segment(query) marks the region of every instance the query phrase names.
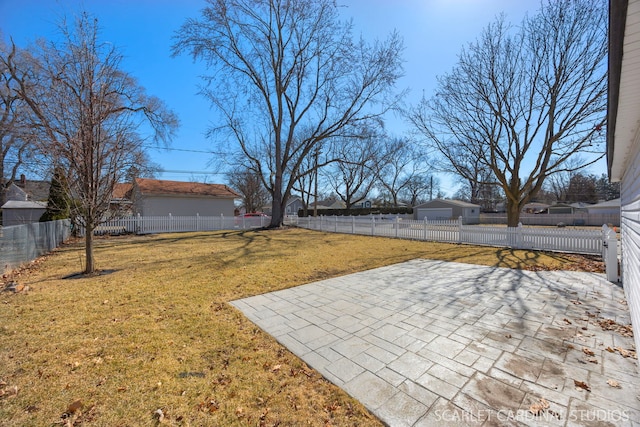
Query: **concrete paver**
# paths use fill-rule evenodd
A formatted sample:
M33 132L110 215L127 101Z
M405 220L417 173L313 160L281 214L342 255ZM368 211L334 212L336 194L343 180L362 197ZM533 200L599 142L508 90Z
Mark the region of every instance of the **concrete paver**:
M623 290L600 274L559 271L533 272L420 259L231 302L251 320L312 367L362 403L389 426L491 426L495 425L560 426L640 425L640 378L633 340L622 326L631 323ZM536 415L529 410L537 403L541 409Z

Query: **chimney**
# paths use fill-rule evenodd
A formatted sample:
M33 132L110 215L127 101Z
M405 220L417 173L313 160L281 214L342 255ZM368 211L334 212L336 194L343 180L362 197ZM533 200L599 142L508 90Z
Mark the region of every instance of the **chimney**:
M21 174L20 177L20 186L24 188L26 185L26 178L25 174Z

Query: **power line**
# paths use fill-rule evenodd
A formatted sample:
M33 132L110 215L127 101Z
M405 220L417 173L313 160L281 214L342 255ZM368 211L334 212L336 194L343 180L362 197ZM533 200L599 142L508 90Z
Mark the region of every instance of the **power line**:
M203 171L195 171L179 170L175 170L161 169L157 172L162 173L166 173L187 174L193 174L214 175L224 175L224 173L223 172Z
M185 152L198 153L211 154L224 155L228 153L220 152L203 150L187 149L181 148L161 147L149 145L143 145L144 148L150 148L159 150L174 151Z

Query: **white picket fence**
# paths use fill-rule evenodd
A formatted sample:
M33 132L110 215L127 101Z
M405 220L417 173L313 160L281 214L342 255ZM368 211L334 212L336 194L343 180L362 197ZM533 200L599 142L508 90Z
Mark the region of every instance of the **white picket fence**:
M143 234L160 233L206 231L227 230L239 229L243 230L268 226L271 218L264 216L249 217L211 216L141 216L137 215L115 218L104 223L97 227L93 234L101 235L108 234L112 235L127 234ZM84 236L84 228L79 226L76 235Z
M520 249L555 251L585 254L603 254L605 229L590 230L559 228L520 227L504 227L464 225L462 219L446 221L421 221L398 218L399 217L353 216L302 217L291 216L285 221L289 224L320 231L390 237L418 240L505 247Z
M332 216L306 217L290 216L285 219L285 223L305 228L321 231L400 238L418 240L481 245L523 249L556 251L587 254L603 254L603 229L590 230L583 229L526 227L511 227L464 225L462 219L443 221L414 220L395 216ZM132 216L116 218L101 225L95 230L95 234L139 234L246 229L268 226L270 217L186 216L170 216ZM81 228L78 234L84 235Z
M618 281L618 242L616 232L605 225L600 229L591 230L562 228L519 227L508 227L464 225L462 219L446 221L419 221L397 216L336 216L306 217L290 216L285 218L285 224L321 231L400 238L416 240L469 244L535 250L601 255L606 265L608 280ZM122 234L127 233L138 234L249 229L267 226L270 222L270 217L180 216L170 216L132 216L113 219L101 225L95 230L95 234ZM76 233L84 235L81 227Z

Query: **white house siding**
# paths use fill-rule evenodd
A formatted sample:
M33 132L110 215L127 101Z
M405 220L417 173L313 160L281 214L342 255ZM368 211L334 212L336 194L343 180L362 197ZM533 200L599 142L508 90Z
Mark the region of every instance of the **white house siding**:
M192 216L198 214L201 216L217 216L222 215L230 217L234 215L234 200L230 198L228 199L205 197L163 196L142 196L137 202L137 212L145 216L165 216L170 214L174 216Z
M621 230L622 252L622 278L635 332L636 348L640 348L640 221L640 141L636 141L632 157L621 184Z

